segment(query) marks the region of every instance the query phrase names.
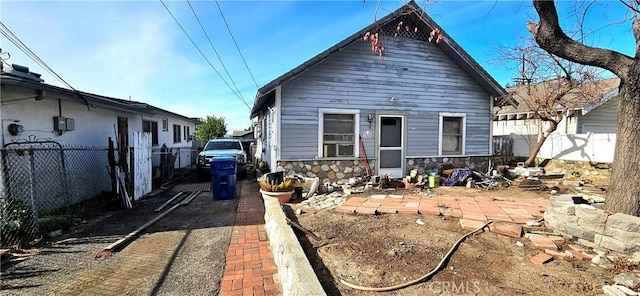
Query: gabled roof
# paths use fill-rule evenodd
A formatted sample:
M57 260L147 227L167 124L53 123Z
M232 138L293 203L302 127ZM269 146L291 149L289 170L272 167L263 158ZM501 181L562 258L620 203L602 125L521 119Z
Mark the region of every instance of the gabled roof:
M507 93L480 65L447 34L440 27L433 19L431 19L413 0L395 11L357 32L300 65L263 86L257 92L254 104L250 117L255 117L266 104L273 99L273 95L268 95L278 86L286 83L303 73L354 42L361 41L367 32L370 32L377 28L387 25L402 18L413 17L416 21L416 25L419 30L423 32L430 32L436 28L440 28L443 39L439 47L463 69L467 73L486 91L491 95L497 98L502 97L506 97ZM397 24L393 23L394 28Z
M578 110L582 110L583 115L603 104L618 94L618 87L620 83L620 78L609 78L591 82L586 85L587 89L584 91L590 94L589 96L583 96L583 98L576 98L580 93L570 92L562 98L573 101L574 105L571 109ZM536 95L542 96L546 93L552 92L556 81L545 81L536 84L519 86L507 88L507 92L519 103L516 107L510 106L506 106L500 109L497 114L501 115L532 112L533 108L530 106L535 106Z
M91 108L97 105L106 106L113 109L150 115L159 114L173 117L196 123L200 121L196 118L191 118L169 111L141 102L126 100L99 95L81 91L76 91L44 83L38 74L28 71L28 68L24 67L27 71L17 71L13 69L8 69L2 68L0 72L1 79L2 84L11 85L17 85L35 90L39 92L39 96L36 100L49 98L53 97L77 100Z

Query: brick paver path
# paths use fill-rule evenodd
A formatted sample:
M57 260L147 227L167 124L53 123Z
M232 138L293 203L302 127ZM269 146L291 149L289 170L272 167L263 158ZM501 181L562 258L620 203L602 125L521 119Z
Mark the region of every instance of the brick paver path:
M497 199L483 196L471 197L439 196L435 197L412 195L405 196L387 196L383 198L351 197L335 210L342 212L364 214L403 213L430 215L437 215L442 214L446 216L467 220L484 221L492 220L519 223L524 223L542 216L549 203L549 199L529 199L521 198Z
M281 287L277 277L277 269L271 252L268 246L268 241L264 227L264 216L265 210L263 200L258 190L256 182L246 182L242 188L228 253L226 265L222 283L221 296L234 295L282 295Z

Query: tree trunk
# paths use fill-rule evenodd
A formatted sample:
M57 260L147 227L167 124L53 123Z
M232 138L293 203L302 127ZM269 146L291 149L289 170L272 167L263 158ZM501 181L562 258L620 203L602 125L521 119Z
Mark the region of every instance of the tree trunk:
M530 23L527 27L533 34L539 46L545 50L562 58L578 63L607 69L620 78L617 133L614 159L605 204L605 210L609 213L622 213L640 217L640 17L636 15L633 20L632 29L636 44L636 53L633 57L611 50L593 47L578 43L567 36L560 27L556 8L554 1L534 0L533 3L541 21L537 24Z
M620 100L618 108L618 121L614 160L607 195L605 202L605 210L609 213L622 213L640 217L640 113L640 66L637 62L634 70L625 83L624 79L620 86Z
M529 155L528 159L524 162L525 167L529 166L532 162L534 162L536 157L549 135L557 129L557 123L553 121L548 121L550 125L545 132L544 132L540 135L539 136L536 144L533 148L529 153ZM545 121L540 120L540 124L543 124Z

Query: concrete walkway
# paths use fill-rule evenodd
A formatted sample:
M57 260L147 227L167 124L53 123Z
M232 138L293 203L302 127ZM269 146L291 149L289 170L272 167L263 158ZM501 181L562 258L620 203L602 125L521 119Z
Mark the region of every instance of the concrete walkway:
M350 198L335 210L341 212L363 214L404 213L430 215L444 215L449 217L482 222L490 220L518 223L522 223L542 217L544 211L549 203L549 199L531 199L519 198L499 199L482 196L472 197L439 196L434 197L415 195L399 196L391 195L387 196L382 195L377 198L355 197Z
M268 241L264 227L265 222L264 217L265 207L256 182L244 182L239 198L239 202L227 257L220 295L224 296L231 295L282 295L281 285L277 277L277 270L272 253L268 246Z

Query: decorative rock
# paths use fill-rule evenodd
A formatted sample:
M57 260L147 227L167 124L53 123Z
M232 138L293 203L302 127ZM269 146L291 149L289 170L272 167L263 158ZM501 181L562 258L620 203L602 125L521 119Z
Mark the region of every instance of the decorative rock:
M591 261L592 264L597 265L602 265L611 264L612 262L609 258L603 255L596 255Z
M592 241L593 240L596 233L593 231L589 230L577 225L567 224L566 223L565 228L566 233L579 238Z
M311 170L311 171L313 174L317 174L322 171L322 168L316 165L317 166L313 166Z
M607 214L602 210L597 209L591 206L585 207L585 205L581 205L575 208L575 215L579 218L578 225L582 228L589 231L593 231L597 233L601 233L604 232L604 228L607 218Z
M631 232L636 232L636 233L640 232L640 217L632 216L620 213L617 213L610 216L607 220L607 226L618 229Z
M594 242L595 244L610 250L616 251L625 254L631 254L635 252L640 251L640 245L635 244L622 241L612 237L596 233L594 237Z
M640 277L637 275L630 273L620 273L620 274L614 277L613 280L614 280L616 284L622 285L632 289L636 289L636 288L640 287Z
M631 256L627 259L627 262L631 264L640 264L640 251L638 252L636 252Z
M636 292L632 290L627 287L620 285L614 285L612 286L626 294L624 295L635 296L640 295L640 293Z
M585 199L590 202L591 206L592 205L595 203L603 203L605 202L605 198L601 196L595 195L587 195L589 196L584 196Z
M562 215L575 215L575 205L572 200L570 196L562 196L555 196L550 199L550 203L549 208L552 211Z
M640 232L631 232L622 230L608 226L606 226L604 231L604 235L605 235L616 238L618 240L622 241L627 242L630 244L640 244Z
M626 294L615 287L607 285L606 285L604 286L603 287L603 291L605 295L614 296L626 296Z

